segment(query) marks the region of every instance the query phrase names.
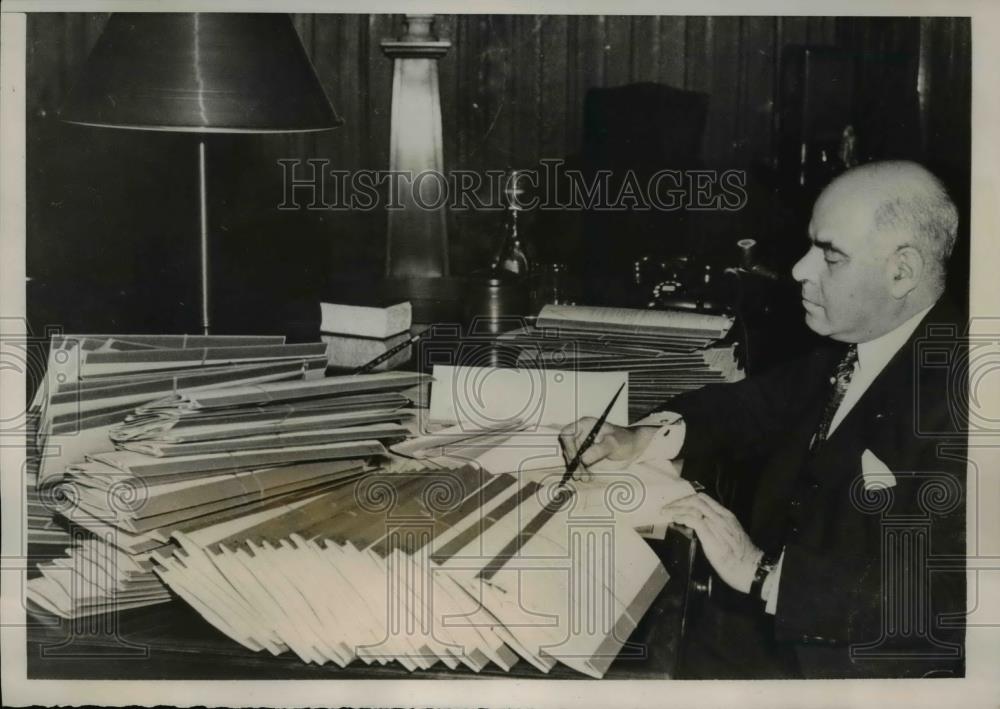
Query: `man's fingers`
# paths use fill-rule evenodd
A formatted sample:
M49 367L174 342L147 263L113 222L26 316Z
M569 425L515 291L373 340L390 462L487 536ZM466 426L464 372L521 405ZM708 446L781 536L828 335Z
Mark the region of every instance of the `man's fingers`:
M692 504L702 512L713 529L719 536L725 538L737 556L744 543L746 534L736 517L727 509L707 495L700 493L696 497Z
M564 427L560 432L558 439L562 449L564 459L568 461L574 457L577 447L575 437L575 432L577 429L577 423L572 423Z
M735 519L735 515L727 508L710 496L704 493L698 493L697 497L703 502L719 514L726 518Z
M617 442L611 432L603 431L597 436L593 445L585 451L581 457L581 463L585 466L591 465L610 456L616 448Z
M605 422L599 430L594 442L583 454L580 461L582 465L588 466L613 455L621 443L615 435L617 427ZM564 458L568 464L577 454L597 419L590 417L584 417L563 429L559 436Z
M667 507L674 507L679 510L684 510L689 511L695 514L710 518L720 524L724 524L728 522L727 518L717 512L716 509L707 504L702 494L694 494L670 503Z
M718 572L718 565L724 562L726 556L732 554L732 547L717 532L705 518L696 512L686 510L675 515L675 522L687 526L695 531L709 560Z
M725 509L720 506L714 506L708 503L709 498L701 492L690 498L690 504L692 508L696 509L707 516L711 516L720 519L726 519ZM721 508L722 513L719 512Z
M586 437L593 426L597 419L590 417L584 417L564 427L559 435L559 440L562 447L565 460L568 462L573 459L576 455L580 445Z
M705 506L715 512L716 518L721 521L722 528L727 535L737 556L742 556L748 548L754 547L752 541L739 520L733 512L711 497L703 493L699 493L698 497Z
M660 513L664 519L672 521L677 520L682 517L692 517L700 520L702 516L701 510L692 503L696 495L689 495L689 496L675 500L669 503L663 507Z
M719 544L719 552L728 553L738 557L739 538L716 513L706 514L695 505L688 505L675 513L674 518L676 522L690 526L698 532L700 537L704 534L710 534L715 543Z
M696 493L679 498L665 505L663 509L666 510L675 510L690 509L691 501L697 497L697 493Z
M708 496L701 493L690 500L691 508L696 509L714 524L717 532L730 538L733 544L737 546L744 535L742 527L733 514Z

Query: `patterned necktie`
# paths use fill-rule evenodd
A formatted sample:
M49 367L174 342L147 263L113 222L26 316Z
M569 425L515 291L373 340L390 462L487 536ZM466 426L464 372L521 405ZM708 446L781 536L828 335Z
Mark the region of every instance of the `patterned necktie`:
M810 449L814 449L818 445L827 439L832 421L843 399L850 384L858 358L856 344L851 344L836 367L834 374L830 379L831 389L829 398L825 406L818 428L810 443Z

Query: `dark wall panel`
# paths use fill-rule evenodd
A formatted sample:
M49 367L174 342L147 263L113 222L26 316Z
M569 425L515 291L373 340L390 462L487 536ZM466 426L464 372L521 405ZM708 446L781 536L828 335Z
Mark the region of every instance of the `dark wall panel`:
M969 140L970 22L962 18L681 17L455 15L438 18L438 33L454 45L439 64L446 168L484 171L535 166L541 158L580 159L584 99L589 89L650 81L708 93L710 103L700 155L707 166L765 171L775 168L783 50L794 44L841 46L862 58L860 99L876 106L909 92L919 100L918 146L906 154L926 160L967 196ZM196 235L197 196L191 180L195 146L189 138L66 127L56 120L56 112L106 21L107 14L31 14L28 25L29 205L29 272L50 295L43 317L66 320L70 298L42 285L57 277L79 289L108 289L126 323L155 322L158 328L190 329L197 322ZM209 137L210 205L219 280L223 311L249 319L240 303L251 287L257 300L286 297L288 292L315 299L330 275L343 272L379 274L384 262L385 210L278 211L282 185L278 158L325 158L336 169L388 168L392 68L379 43L401 32L401 15L293 15L293 20L324 87L346 124L336 131L315 135ZM467 273L486 266L500 236L502 217L498 212L454 211L449 218L453 273ZM704 229L724 239L743 234L758 215L720 215ZM527 214L525 229L548 238L549 221ZM559 226L571 245L577 217L564 214Z

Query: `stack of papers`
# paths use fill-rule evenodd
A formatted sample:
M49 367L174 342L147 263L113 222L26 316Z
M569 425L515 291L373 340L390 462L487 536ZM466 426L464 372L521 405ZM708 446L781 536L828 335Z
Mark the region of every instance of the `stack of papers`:
M729 317L685 312L577 306L548 305L543 308L534 326L522 328L499 336L502 343L518 350L517 362L518 366L541 369L573 369L583 372L619 371L628 373L628 417L630 421L638 420L674 395L712 383L738 381L743 375L736 363L732 346L719 347L715 344L727 334L733 322Z
M61 515L96 538L67 549L68 557L41 565L42 577L29 583L28 597L35 604L67 618L170 600L169 593L151 573L148 556L168 543L171 531L197 529L257 512L260 508L319 493L334 484L343 484L363 470L367 460L386 455L385 445L404 440L410 433L402 423L413 416L400 392L422 381L426 376L415 373L384 373L178 391L142 405L108 428L103 449L63 468L59 487L68 499L60 509Z
M75 618L168 602L172 596L152 570L152 557L157 554L170 554L172 532L192 533L315 496L352 480L364 471L362 460L350 459L217 474L187 480L145 481L122 470L109 470L107 465L96 462L82 464L67 474L76 496L65 515L78 528L85 531L63 557L38 565L42 575L28 581L27 594L28 602L60 617Z
M327 355L323 343L288 345L283 337L154 335L63 335L52 339L45 379L38 390L32 408L39 418L36 443L41 455L38 484L57 482L67 464L82 461L87 453L106 449L109 429L137 406L182 389L188 391L260 382L323 377Z
M38 487L38 472L40 464L40 453L36 446L38 419L38 412L30 412L26 418L25 454L26 516L27 539L32 547L31 553L49 555L58 553L70 543L70 535L65 525L57 518L56 513L66 502L61 499L61 491L51 486Z
M245 451L293 448L327 443L404 438L408 431L398 423L411 417L413 413L403 409L411 403L401 392L424 380L426 375L407 372L384 373L330 377L318 380L273 383L178 393L139 407L120 424L109 431L109 437L121 449L158 457L178 457L219 453L241 454Z
M655 555L632 529L617 522L613 510L574 512L578 501L574 486L564 488L506 474L493 476L469 465L455 470L409 474L370 473L345 486L232 529L229 535L173 532L174 553L154 555L154 569L167 585L220 630L249 649L279 654L290 650L306 663L397 662L413 672L440 664L479 671L491 663L508 671L520 658L547 673L558 661L591 677L602 677L668 578Z
M26 480L28 504L28 542L33 545L68 545L68 532L52 515L66 504L61 491L54 488L69 464L82 462L87 454L108 449L108 431L136 406L180 389L195 390L200 388L324 376L326 347L322 344L286 345L284 336L94 335L53 335L44 376L29 410L30 428L28 446L29 467Z

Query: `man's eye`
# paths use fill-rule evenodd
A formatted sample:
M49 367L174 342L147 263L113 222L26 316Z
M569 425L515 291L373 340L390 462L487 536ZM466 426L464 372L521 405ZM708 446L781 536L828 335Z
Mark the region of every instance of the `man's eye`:
M835 264L841 262L842 258L837 254L828 252L824 254L824 259L827 264Z

